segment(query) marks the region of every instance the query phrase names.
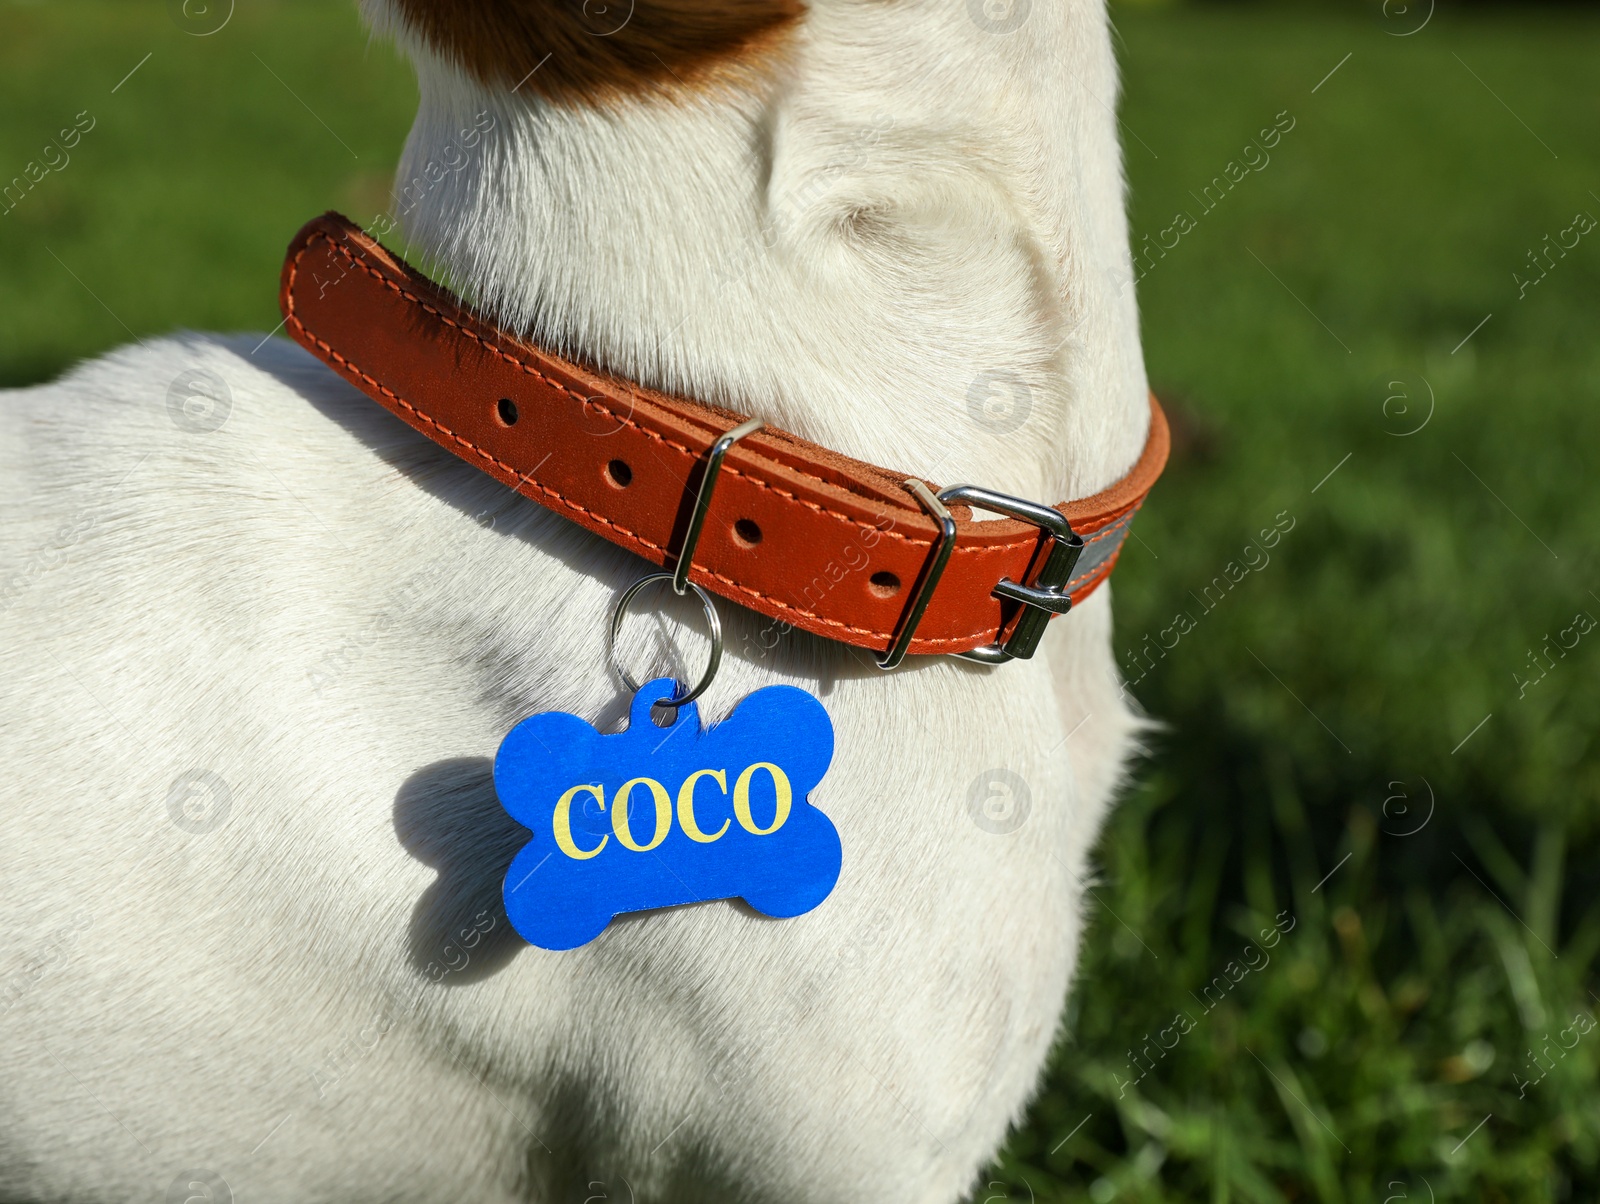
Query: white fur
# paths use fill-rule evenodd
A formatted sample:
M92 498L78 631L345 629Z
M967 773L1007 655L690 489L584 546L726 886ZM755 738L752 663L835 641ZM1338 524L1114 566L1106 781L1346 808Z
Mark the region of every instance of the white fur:
M842 832L845 868L833 896L809 916L776 923L724 902L627 918L577 952L529 949L499 924L436 984L450 942L496 901L505 862L524 838L495 805L486 764L511 723L558 708L614 728L625 702L604 668L608 607L643 564L512 494L425 442L285 341L188 335L120 350L49 386L6 394L0 414L0 754L8 791L0 822L0 1200L154 1200L194 1167L220 1174L240 1200L954 1201L970 1188L1035 1089L1075 962L1086 859L1136 728L1118 697L1106 589L1052 628L1039 657L995 670L928 658L885 676L852 649L795 634L758 656L761 618L723 605L731 652L702 708L710 721L759 685L788 680L819 693L839 733L834 765L814 797ZM640 100L609 113L561 111L482 90L414 44L423 98L402 179L487 108L497 125L465 167L428 191L409 229L434 266L507 321L623 372L731 405L849 453L949 483L963 479L1041 499L1085 495L1123 474L1143 443L1146 415L1114 120L1115 68L1100 2L1036 3L1016 33L986 33L959 0L816 0L779 68L743 91ZM631 622L621 654L637 669L698 670L704 644L689 622ZM181 831L168 814L171 783L195 769L219 773L233 793L227 822L204 835ZM970 382L995 369L1020 372L1032 393L1028 423L999 436L968 415ZM969 787L994 767L1026 779L1033 810L1012 834L987 833L968 814ZM170 418L168 384L194 367L223 378L232 408L220 431L195 433Z

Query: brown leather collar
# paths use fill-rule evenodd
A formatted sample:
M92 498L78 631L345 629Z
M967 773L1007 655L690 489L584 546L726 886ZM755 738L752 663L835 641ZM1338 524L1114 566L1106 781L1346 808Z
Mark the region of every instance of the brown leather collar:
M280 301L287 329L298 342L407 424L511 488L657 565L671 565L687 530L697 482L712 443L744 417L594 372L517 339L474 314L342 216L331 212L304 225L290 246L282 274ZM906 486L906 475L859 462L769 426L739 442L726 454L709 517L693 554L690 581L777 621L769 631L797 628L881 653L911 626L911 653L968 653L995 660L1025 611L1058 612L1088 595L1111 573L1133 517L1165 464L1170 444L1166 419L1152 395L1149 434L1141 457L1124 478L1095 496L1055 506L1084 544L1065 580L1041 591L1045 606L995 594L1002 581L1035 585L1060 541L1032 523L1008 519L973 523L956 507L954 527L941 527ZM947 531L953 531L947 563L917 621L914 612Z

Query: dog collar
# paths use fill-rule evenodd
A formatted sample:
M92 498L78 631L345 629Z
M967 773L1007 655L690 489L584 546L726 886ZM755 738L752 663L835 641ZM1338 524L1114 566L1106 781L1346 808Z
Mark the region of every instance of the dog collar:
M291 243L282 271L280 302L287 330L299 343L402 421L507 486L657 565L673 564L688 581L775 620L775 632L791 627L878 652L881 667L892 668L907 654L956 654L990 664L1033 655L1048 620L1085 598L1111 573L1137 511L1163 468L1170 448L1167 422L1153 394L1148 437L1138 461L1121 480L1091 497L1049 506L968 485L935 492L925 482L842 455L775 428L742 422L743 416L596 372L520 340L475 314L341 215L331 212L306 224ZM1005 514L1006 519L971 522L970 505ZM695 504L716 481L714 515Z

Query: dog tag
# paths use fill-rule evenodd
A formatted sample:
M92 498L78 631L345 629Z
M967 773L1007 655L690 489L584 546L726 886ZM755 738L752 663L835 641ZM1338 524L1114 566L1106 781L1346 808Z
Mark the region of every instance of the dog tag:
M652 707L675 696L677 684L662 677L635 692L626 730L605 736L576 715L552 711L525 718L506 735L494 760L494 784L504 810L534 835L511 864L502 892L510 923L529 943L552 951L576 948L598 937L612 918L629 912L737 897L767 916L785 918L807 913L828 897L839 875L842 855L839 835L829 818L807 800L831 762L834 739L831 721L819 700L800 688L782 684L749 694L722 723L704 729L694 702L678 706L672 727L660 728L650 719Z

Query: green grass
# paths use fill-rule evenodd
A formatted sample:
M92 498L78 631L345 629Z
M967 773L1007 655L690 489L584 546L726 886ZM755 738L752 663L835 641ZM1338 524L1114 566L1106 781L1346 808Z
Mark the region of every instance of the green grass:
M1512 273L1583 209L1600 218L1599 22L1579 11L1441 8L1424 31L1400 39L1370 4L1358 12L1247 6L1116 10L1127 77L1124 115L1136 242L1187 212L1195 224L1139 285L1151 375L1179 420L1179 450L1118 576L1118 652L1143 705L1166 726L1104 838L1081 975L1043 1092L975 1201L1591 1200L1600 1192L1600 1031L1576 1037L1573 1015L1595 1013L1600 849L1600 631L1559 656L1556 641L1581 610L1600 618L1600 493L1593 486L1600 435L1600 229L1587 236L1521 299ZM8 35L0 44L0 179L18 172L80 110L96 118L65 170L49 175L0 221L0 384L31 383L134 335L187 327L271 329L281 248L305 217L334 205L364 218L379 210L416 99L408 71L381 42L370 47L348 4L256 2L210 39L182 34L158 5L1 3ZM1207 211L1195 196L1282 111L1295 121L1270 158ZM1548 636L1554 667L1527 688L1529 654ZM1281 914L1294 926L1265 949L1259 932ZM1268 547L1261 529L1293 525Z
M385 41L369 43L352 3L241 1L228 25L209 37L191 36L168 19L166 3L71 0L48 4L0 0L0 113L0 183L12 181L79 112L94 120L63 170L51 172L0 218L0 386L47 380L74 360L140 336L182 328L267 331L278 325L277 276L287 242L308 217L335 206L364 221L387 206L390 178L417 102L413 75Z
M1522 300L1512 272L1582 209L1600 218L1600 96L1590 84L1600 25L1592 17L1506 10L1439 14L1419 36L1388 37L1381 18L1294 15L1276 7L1121 12L1135 242L1187 211L1196 224L1140 284L1151 378L1186 419L1183 451L1146 514L1118 585L1118 652L1144 706L1166 725L1134 796L1117 812L1099 850L1104 882L1063 1038L1042 1096L996 1170L994 1193L1016 1200L1591 1200L1600 1186L1599 1032L1560 1057L1558 1032L1595 1001L1600 632L1562 656L1554 641L1580 610L1600 617L1600 506L1594 484L1600 437L1600 229L1582 241ZM1281 111L1296 121L1266 163L1206 212L1194 196ZM1243 949L1284 910L1296 926L1246 974ZM1549 632L1555 668L1524 692L1516 679ZM1283 511L1295 525L1272 549L1245 547ZM1518 1096L1532 1053L1543 1059L1548 1032L1553 1070ZM1178 1012L1194 1024L1173 1043Z

